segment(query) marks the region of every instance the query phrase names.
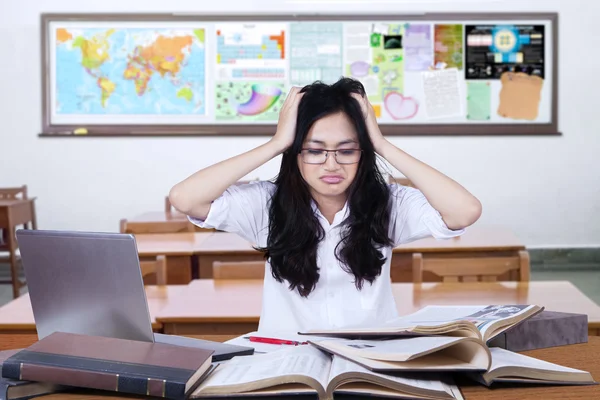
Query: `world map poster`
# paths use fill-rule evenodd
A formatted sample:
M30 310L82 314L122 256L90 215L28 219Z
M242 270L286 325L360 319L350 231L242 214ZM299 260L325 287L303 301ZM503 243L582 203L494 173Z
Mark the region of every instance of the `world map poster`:
M152 26L150 22L126 26L104 26L100 23L80 25L66 24L52 28L53 72L52 76L53 112L55 122L117 123L148 122L149 117L158 122L167 123L181 122L183 118L203 116L207 112L205 72L206 68L205 31L202 27Z

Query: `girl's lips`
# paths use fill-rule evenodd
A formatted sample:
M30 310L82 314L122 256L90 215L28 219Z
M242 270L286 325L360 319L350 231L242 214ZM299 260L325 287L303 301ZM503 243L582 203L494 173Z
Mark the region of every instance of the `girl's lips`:
M325 175L327 176L322 176L320 179L326 183L331 184L335 184L339 183L344 179L340 176L334 175Z

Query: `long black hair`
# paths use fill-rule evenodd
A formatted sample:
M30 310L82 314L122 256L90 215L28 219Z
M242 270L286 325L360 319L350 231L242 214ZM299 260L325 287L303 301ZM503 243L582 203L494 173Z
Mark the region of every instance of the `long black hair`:
M343 78L330 86L319 81L302 88L303 96L299 103L295 138L291 146L284 152L279 173L275 181L276 188L269 204L269 230L266 248L261 249L270 263L273 277L280 282L287 280L290 290L296 290L306 298L314 289L320 276L317 264L317 248L324 235L324 231L312 207L313 200L308 185L302 177L297 162L297 157L312 125L321 118L339 112L345 113L354 124L362 154L356 175L348 190L348 216L342 224L342 239L335 249L336 257L345 267L346 272L354 275L356 288L362 289L364 281L373 282L380 273L385 260L378 247L392 244L388 232L390 219L389 205L390 191L377 166L377 160L373 145L370 139L360 105L350 94L355 93L365 96L364 86L359 82L349 78Z

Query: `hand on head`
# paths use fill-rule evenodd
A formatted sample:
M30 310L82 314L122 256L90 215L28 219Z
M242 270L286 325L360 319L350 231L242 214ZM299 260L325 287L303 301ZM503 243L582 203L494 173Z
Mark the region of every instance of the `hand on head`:
M298 111L298 105L303 95L300 91L300 87L292 86L281 109L277 126L277 130L272 140L278 142L286 150L294 141L296 130L296 123Z

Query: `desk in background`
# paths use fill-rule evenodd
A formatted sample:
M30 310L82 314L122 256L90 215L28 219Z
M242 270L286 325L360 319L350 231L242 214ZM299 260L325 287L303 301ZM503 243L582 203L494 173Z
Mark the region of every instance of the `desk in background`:
M512 257L519 258L521 252L525 251L525 245L508 229L501 227L479 227L475 226L468 229L461 237L445 240L438 240L431 238L427 238L401 245L393 249L391 265L391 278L393 282L412 282L412 254L417 253L422 254L424 258L450 259L458 257L467 257L473 259L481 259L481 267L485 268L486 258ZM212 279L212 261L258 261L263 260L263 254L253 249L252 244L236 234L223 232L214 232L207 240L203 242L194 251L198 260L199 271L198 278L203 279ZM439 280L433 275L424 273L424 281L434 281ZM499 277L499 280L517 280L515 276L506 276Z
M135 237L140 261L146 258L153 259L160 255L166 256L167 270L167 283L171 285L180 284L188 284L192 279L196 277L194 272L198 269L195 257L196 249L200 247L203 242L209 238L212 233L188 232L184 233L148 234L136 234Z
M582 313L588 315L589 335L600 335L600 307L569 282L548 281L523 283L512 282L438 283L413 284L409 283L394 283L392 287L399 314L406 315L417 311L427 305L530 304L537 304L551 311ZM161 323L165 333L172 334L240 335L257 329L261 310L263 284L262 280L221 280L217 281L200 279L193 281L181 290L181 295L169 303L156 315L157 321Z
M566 399L579 400L585 400L600 399L600 385L576 387L570 386L524 386L495 390L463 379L457 382L465 400L503 400L507 399L534 400L542 399L547 400L562 400ZM590 337L589 343L580 344L528 351L523 352L523 354L546 361L572 368L580 369L590 372L594 379L598 380L600 376L600 364L597 360L600 350L600 337ZM98 392L92 393L83 391L78 393L68 393L53 394L41 397L45 400L102 400L131 399L133 396L122 396L117 393L107 392ZM0 350L16 349L28 347L37 341L37 335L19 335L11 334L3 336L0 342ZM217 336L203 335L199 336L192 336L200 339L225 341L232 337L224 336L219 340Z
M20 297L0 307L0 334L31 334L36 334L36 330L34 318L30 300L28 292ZM161 324L155 318L160 311L180 294L185 286L176 286L147 286L145 287L152 327L155 332L162 332L163 328ZM3 343L5 339L4 335L0 336L0 343Z

